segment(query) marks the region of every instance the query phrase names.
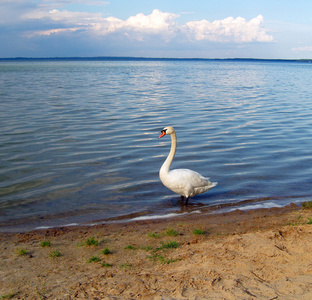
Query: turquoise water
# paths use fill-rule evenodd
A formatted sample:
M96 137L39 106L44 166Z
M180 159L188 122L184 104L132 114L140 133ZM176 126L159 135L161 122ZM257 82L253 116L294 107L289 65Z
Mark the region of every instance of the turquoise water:
M0 61L0 107L0 231L28 230L40 226L54 226L96 223L116 218L149 217L173 213L209 211L213 213L235 209L245 209L286 205L292 202L299 203L311 199L312 154L312 65L308 63L280 61L156 60L36 60L21 61ZM170 137L158 138L161 128L169 124L177 130L178 148L172 167L193 169L217 182L218 186L207 192L191 199L187 209L179 201L179 197L163 186L158 178L158 172L169 151Z

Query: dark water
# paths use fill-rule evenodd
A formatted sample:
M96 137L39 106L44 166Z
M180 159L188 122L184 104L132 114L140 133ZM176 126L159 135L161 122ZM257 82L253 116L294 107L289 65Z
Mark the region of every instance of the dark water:
M187 213L210 209L211 213L240 208L245 209L286 205L292 202L299 203L311 199L312 165L312 65L308 63L292 62L246 61L115 61L57 61L0 61L0 121L0 231L28 230L40 226L56 226L76 223L81 224L97 222L117 217L126 217L164 215L172 213ZM162 186L157 173L170 149L170 137L158 140L160 130L167 125L175 126L178 138L178 150L173 164L174 168L190 168L218 182L218 186L204 194L192 198L188 207L183 207L179 201L179 196Z

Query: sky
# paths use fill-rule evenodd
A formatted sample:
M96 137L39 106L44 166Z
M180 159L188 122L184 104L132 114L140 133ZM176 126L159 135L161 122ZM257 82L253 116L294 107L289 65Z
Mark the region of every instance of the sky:
M25 57L79 57L112 56L186 58L249 58L272 59L312 59L312 0L306 0L226 0L110 0L53 0L0 0L0 58Z

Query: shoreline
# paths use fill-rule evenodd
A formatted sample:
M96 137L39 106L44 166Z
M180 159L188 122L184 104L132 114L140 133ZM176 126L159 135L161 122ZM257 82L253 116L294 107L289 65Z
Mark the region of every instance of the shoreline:
M159 212L155 214L148 210L110 217L103 219L97 219L91 220L82 216L82 218L75 219L71 213L65 213L46 215L40 217L36 216L25 218L12 219L7 221L0 221L0 233L24 233L39 230L44 230L61 228L66 227L89 227L113 223L127 223L139 220L145 221L161 219L177 218L185 215L187 217L193 214L197 215L198 217L207 215L211 216L238 211L245 212L264 209L279 208L283 209L291 204L302 206L303 201L299 202L297 201L282 205L274 204L270 205L266 204L256 205L253 209L252 205L248 206L248 204L254 204L255 200L245 200L240 202L240 206L238 203L222 204L210 205L194 204L186 206L182 205L174 210L170 210L163 213ZM266 198L265 200L271 200L271 198Z
M312 270L310 250L312 246L312 227L309 223L312 211L292 204L285 207L223 213L215 215L189 214L171 218L145 220L89 226L75 226L36 230L23 233L0 233L1 259L0 273L4 284L0 288L0 297L9 296L13 299L174 299L259 299L310 299L312 295L312 285L310 281ZM93 239L98 245L85 245ZM50 242L49 246L43 247L42 242Z

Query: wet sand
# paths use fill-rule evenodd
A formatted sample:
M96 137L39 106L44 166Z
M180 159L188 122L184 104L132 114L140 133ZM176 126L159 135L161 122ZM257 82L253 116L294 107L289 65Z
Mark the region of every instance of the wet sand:
M71 227L33 231L25 233L0 233L1 254L0 275L0 298L13 299L245 299L312 299L312 227L309 223L312 216L312 211L302 209L293 204L283 208L254 210L246 212L238 211L219 215L195 214L165 219L100 225L92 227ZM43 247L43 241L50 245Z

